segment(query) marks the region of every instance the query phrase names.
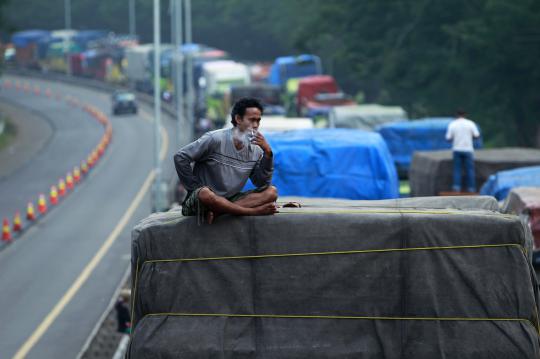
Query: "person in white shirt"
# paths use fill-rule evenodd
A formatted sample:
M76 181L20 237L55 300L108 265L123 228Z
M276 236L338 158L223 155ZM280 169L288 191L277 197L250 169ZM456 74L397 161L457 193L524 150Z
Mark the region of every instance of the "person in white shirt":
M452 141L453 161L453 183L452 190L460 193L462 180L461 175L463 166L465 167L466 187L467 192L476 192L474 161L473 155L474 151L473 143L473 139L480 136L479 130L473 121L465 118L465 112L461 110L457 112L457 117L449 125L447 129L446 138L448 141Z

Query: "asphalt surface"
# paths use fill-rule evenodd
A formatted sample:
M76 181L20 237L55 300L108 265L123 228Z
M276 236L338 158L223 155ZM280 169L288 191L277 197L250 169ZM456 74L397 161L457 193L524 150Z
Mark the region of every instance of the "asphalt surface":
M92 90L50 82L25 78L3 77L25 82L75 97L80 101L98 107L109 116L113 127L113 140L102 158L84 181L41 219L0 252L0 358L10 358L26 344L28 358L76 358L100 317L106 309L128 266L130 258L130 229L151 211L150 196L148 191L123 228L117 226L150 174L153 164L153 137L151 109L141 105L140 115L111 117L109 95ZM87 113L62 101L32 94L23 95L14 89L3 89L0 93L2 100L31 111L38 122L48 123L53 132L35 155L14 167L13 171L0 180L0 214L13 213L17 208L23 212L27 201L46 191L84 158L98 142L104 129ZM116 228L121 230L88 278L70 300L59 303ZM174 172L171 157L176 145L170 141L165 157L164 178L170 178ZM56 306L56 317L42 325L34 345L28 346L28 340ZM172 142L174 136L174 122L164 117L164 125Z
M22 167L41 151L49 141L54 133L51 123L40 114L29 109L11 100L4 97L0 96L0 110L2 115L6 116L16 129L16 140L10 140L6 147L0 151L0 183L7 179L13 172Z

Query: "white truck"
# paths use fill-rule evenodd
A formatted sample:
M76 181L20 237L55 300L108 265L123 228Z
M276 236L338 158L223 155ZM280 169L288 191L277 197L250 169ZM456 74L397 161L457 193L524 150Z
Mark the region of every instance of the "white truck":
M148 93L152 91L152 78L150 66L150 57L153 52L153 44L144 44L128 48L125 51L126 62L127 60L126 74L131 86L136 90Z
M364 105L341 106L334 107L330 110L328 119L330 128L351 128L372 131L378 126L386 123L407 120L407 114L403 108L398 106L386 106L375 104L362 104Z
M228 103L228 99L230 95L231 87L237 85L246 85L250 83L250 74L248 66L244 64L228 60L221 61L212 61L203 64L203 73L199 96L204 96L206 107L206 117L218 126L226 120L229 109Z

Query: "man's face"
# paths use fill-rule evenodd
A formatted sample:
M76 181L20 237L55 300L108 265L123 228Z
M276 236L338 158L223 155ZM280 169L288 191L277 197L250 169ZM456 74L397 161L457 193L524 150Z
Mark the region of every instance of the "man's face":
M237 125L236 127L242 132L252 129L258 130L260 124L262 113L258 108L254 107L247 108L243 117L236 115L235 120Z

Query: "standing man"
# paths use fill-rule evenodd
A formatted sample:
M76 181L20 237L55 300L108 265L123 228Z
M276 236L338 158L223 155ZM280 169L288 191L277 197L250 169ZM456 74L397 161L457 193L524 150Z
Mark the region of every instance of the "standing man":
M243 98L234 104L231 114L232 128L218 130L206 133L202 137L179 150L173 158L180 181L188 192L182 206L182 214L186 216L204 216L210 225L218 215L222 214L243 215L270 215L277 212L277 189L271 185L273 169L273 151L262 134L258 130L263 110L261 103L255 98ZM256 187L254 191L240 192L249 177Z
M453 185L452 190L455 192L461 192L461 175L463 164L465 168L467 192L476 192L474 161L473 155L474 151L473 143L473 139L480 136L478 129L474 122L465 118L465 111L459 110L455 119L448 126L445 140L452 141L453 161Z

